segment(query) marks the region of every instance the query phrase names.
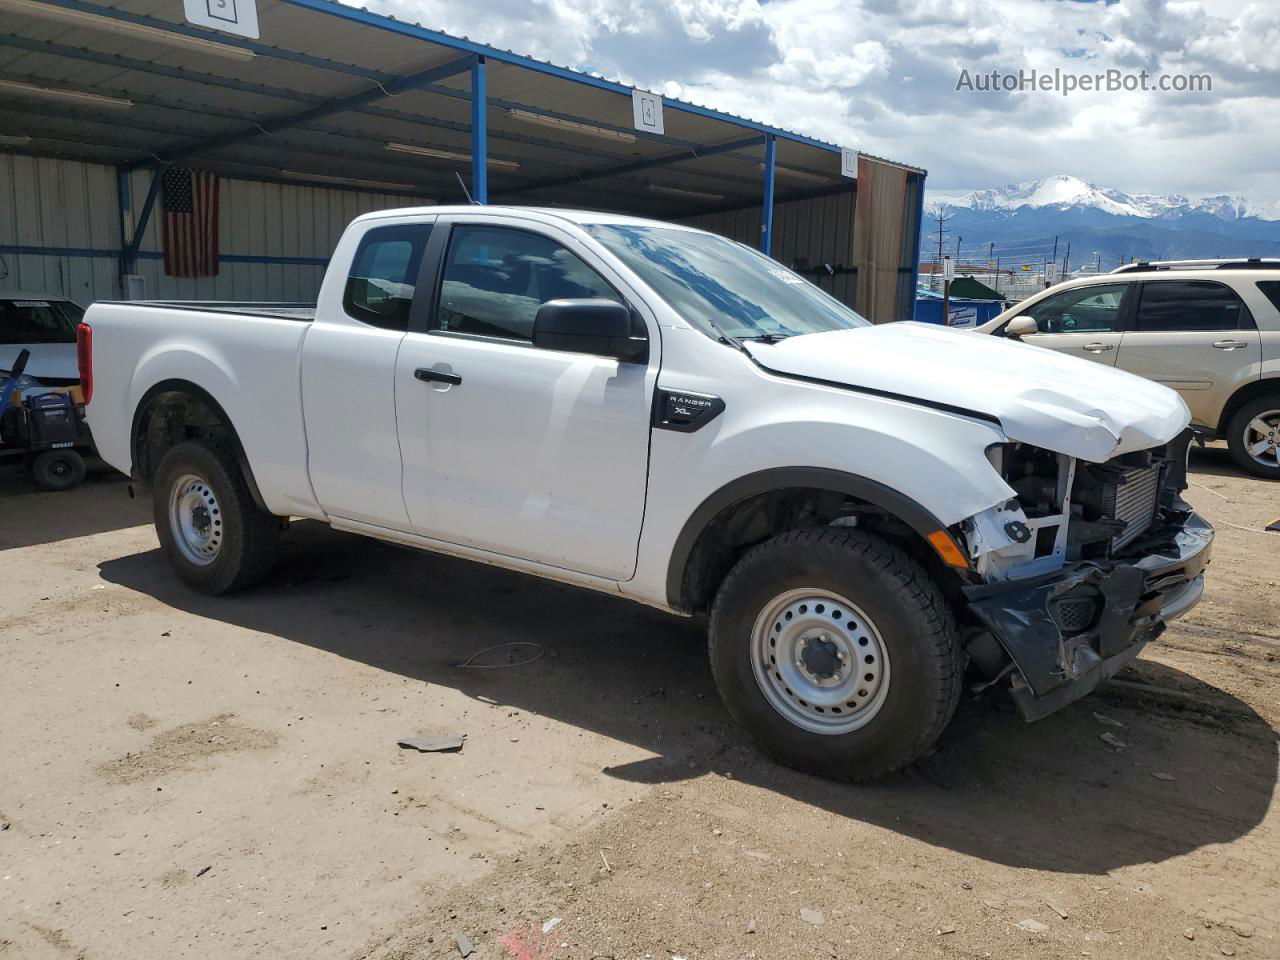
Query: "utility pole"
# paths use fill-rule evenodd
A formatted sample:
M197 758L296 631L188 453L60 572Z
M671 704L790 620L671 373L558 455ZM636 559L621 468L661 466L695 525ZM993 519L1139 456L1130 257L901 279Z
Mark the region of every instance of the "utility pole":
M1095 274L1100 274L1100 252L1095 250Z
M944 206L938 206L931 212L937 223L937 257L930 279L930 291L934 291L937 274L942 268L944 239L945 235L945 223L954 218L946 215Z
M1071 245L1069 240L1064 254L1062 275L1065 280L1068 274L1070 250Z
M1052 261L1056 268L1057 260L1057 254L1059 237L1055 234L1053 248ZM1050 285L1047 273L1047 265L1046 268L1046 276L1044 277L1046 289Z
M954 258L958 263L960 256L960 247L962 239L962 236L957 235L956 240L956 249Z
M998 256L995 261L995 279L994 288L998 294L999 293L1000 271L1000 259Z

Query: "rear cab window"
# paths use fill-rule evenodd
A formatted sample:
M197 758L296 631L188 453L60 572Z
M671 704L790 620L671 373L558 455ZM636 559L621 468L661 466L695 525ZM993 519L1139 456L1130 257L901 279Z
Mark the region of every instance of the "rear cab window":
M1255 329L1254 320L1247 306L1230 286L1216 281L1184 279L1146 280L1142 285L1141 297L1132 327L1135 332L1195 332Z
M344 290L343 303L345 312L354 319L372 326L399 332L407 332L424 252L433 224L415 223L371 228L360 240Z
M0 343L11 344L41 344L72 343L76 342L76 327L83 315L83 310L70 301L14 298L0 298Z

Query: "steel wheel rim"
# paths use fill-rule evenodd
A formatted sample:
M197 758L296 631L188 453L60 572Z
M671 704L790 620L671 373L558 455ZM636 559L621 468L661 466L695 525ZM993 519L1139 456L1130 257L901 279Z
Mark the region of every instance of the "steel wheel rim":
M765 606L753 625L750 648L751 665L760 689L772 707L789 722L809 732L827 735L845 734L863 727L877 715L886 699L890 683L890 662L879 630L862 609L836 593L818 588L803 588L784 592Z
M205 566L214 562L220 551L223 538L223 523L217 498L207 482L195 474L185 474L172 485L169 507L170 528L174 542L185 559L196 565Z
M1246 424L1243 437L1245 450L1252 459L1261 465L1272 468L1280 467L1280 410L1270 410L1258 414Z

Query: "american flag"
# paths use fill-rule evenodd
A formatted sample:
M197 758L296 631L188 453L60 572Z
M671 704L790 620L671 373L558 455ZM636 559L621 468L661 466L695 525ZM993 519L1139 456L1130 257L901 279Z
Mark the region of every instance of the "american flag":
M219 275L218 237L219 231L219 181L215 174L172 165L164 171L162 182L162 219L164 266L166 275L181 277L202 277Z

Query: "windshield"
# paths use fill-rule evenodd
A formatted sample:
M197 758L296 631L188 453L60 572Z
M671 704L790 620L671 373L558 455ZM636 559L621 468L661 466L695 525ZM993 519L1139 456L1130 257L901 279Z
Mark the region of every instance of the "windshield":
M76 326L83 315L83 310L69 301L0 299L0 344L37 344L74 343L76 339Z
M809 282L772 259L741 244L713 234L645 225L593 224L585 228L636 273L687 321L716 339L723 333L739 339L776 338L868 326L868 321Z

